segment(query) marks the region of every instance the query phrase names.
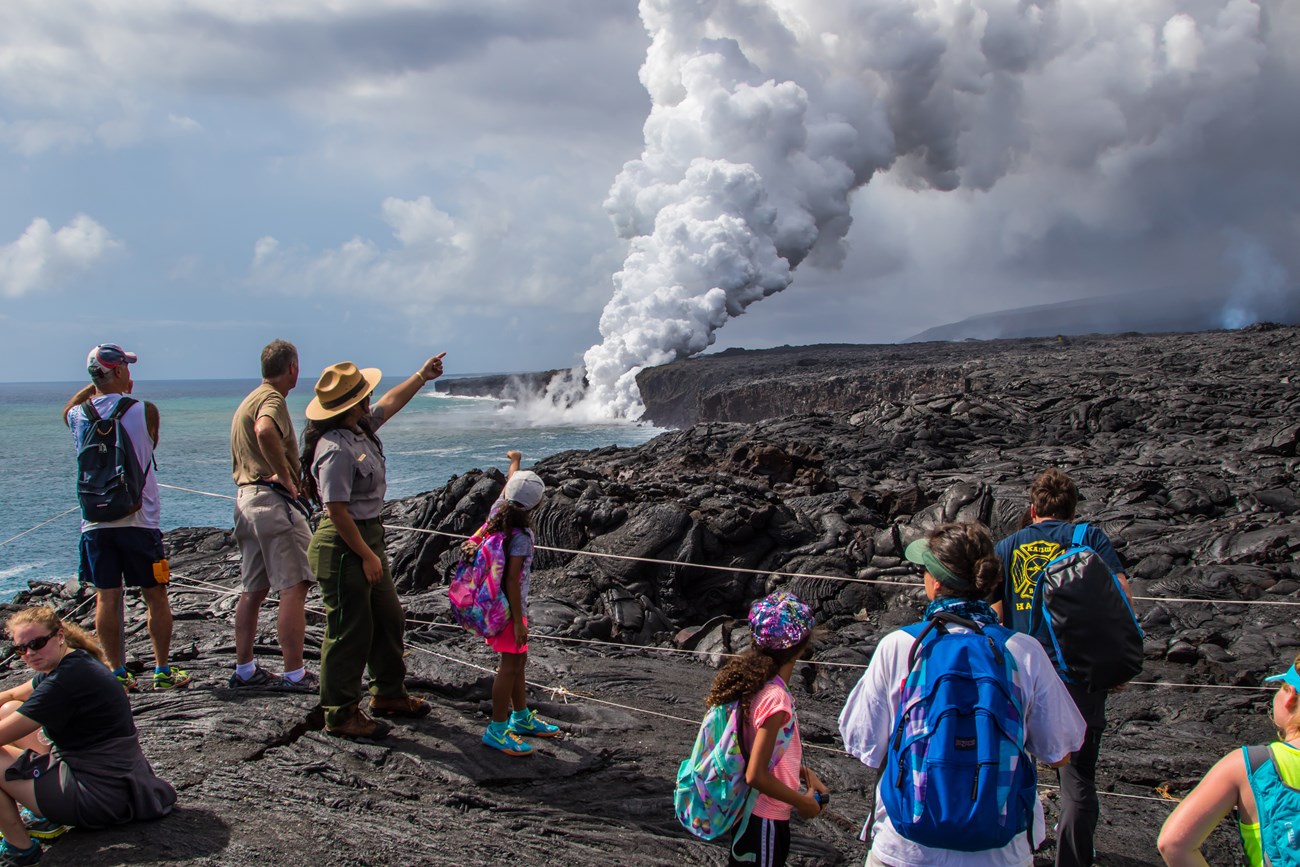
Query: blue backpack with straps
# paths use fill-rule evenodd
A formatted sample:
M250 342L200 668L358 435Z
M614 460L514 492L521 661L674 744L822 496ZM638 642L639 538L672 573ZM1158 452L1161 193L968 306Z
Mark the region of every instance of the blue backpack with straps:
M1256 855L1259 861L1248 858L1248 863L1261 863L1269 867L1300 867L1300 790L1289 785L1280 772L1273 750L1289 748L1273 745L1242 747L1250 784L1256 803L1262 852L1252 853L1247 845L1248 855Z
M1030 631L1044 646L1063 680L1077 684L1089 692L1105 691L1128 681L1141 672L1144 660L1143 633L1117 577L1099 554L1084 542L1089 525L1082 523L1074 526L1070 547L1046 563L1036 577L1031 606Z
M1032 836L1037 780L1034 760L1027 754L1018 668L1005 643L1014 632L999 625L984 625L941 611L929 621L904 628L916 639L909 656L909 666L880 784L881 797L892 827L907 840L929 847L972 852L1003 848L1021 833ZM968 632L949 631L949 624L964 627Z

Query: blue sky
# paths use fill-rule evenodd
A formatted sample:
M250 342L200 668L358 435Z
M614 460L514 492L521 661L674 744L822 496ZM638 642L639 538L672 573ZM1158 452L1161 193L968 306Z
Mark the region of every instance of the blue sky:
M633 238L618 236L604 202L626 162L653 154L659 167L727 157L732 135L754 138L737 151L762 172L782 170L754 144L783 138L728 109L698 117L701 146L677 118L662 115L654 148L642 135L653 101L639 75L654 37L661 48L645 73L660 104L679 84L662 81L709 51L741 56L751 98L766 80L800 85L809 131L850 124L873 162L838 153L857 175L841 193L853 218L828 231L840 254L809 257L788 287L712 334L716 348L841 341L894 341L936 324L1009 307L1146 289L1228 290L1246 283L1258 300L1293 294L1300 237L1296 43L1300 13L1280 0L1168 0L1146 4L1067 0L1057 5L861 0L826 3L654 0L481 0L473 5L432 0L46 2L9 0L0 7L0 335L12 356L0 380L68 380L82 377L86 350L106 340L140 353L139 379L256 376L256 353L269 338L286 337L300 346L305 376L341 358L400 371L443 349L453 374L572 366L602 337L597 327ZM933 64L926 91L904 77L908 57ZM767 174L774 208L800 196Z

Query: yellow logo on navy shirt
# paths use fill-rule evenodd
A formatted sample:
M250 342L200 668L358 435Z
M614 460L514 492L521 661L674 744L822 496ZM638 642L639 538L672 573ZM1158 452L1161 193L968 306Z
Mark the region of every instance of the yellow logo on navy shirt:
M1062 548L1054 542L1047 540L1039 540L1018 545L1012 553L1011 574L1013 588L1015 595L1026 603L1017 605L1017 609L1028 609L1028 603L1032 598L1038 574L1047 563L1061 552Z

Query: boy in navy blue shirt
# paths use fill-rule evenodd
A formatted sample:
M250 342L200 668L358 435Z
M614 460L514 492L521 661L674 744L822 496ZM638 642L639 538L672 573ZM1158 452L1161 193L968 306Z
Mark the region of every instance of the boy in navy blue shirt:
M1071 547L1079 491L1071 478L1059 469L1051 468L1039 475L1030 486L1029 524L996 544L996 552L1002 563L1004 583L993 601L1006 627L1029 633L1031 603L1039 572L1049 561ZM1090 693L1067 681L1066 685L1087 725L1084 743L1068 764L1060 769L1061 798L1056 867L1086 867L1094 862L1093 841L1099 814L1096 780L1096 768L1105 721L1106 692ZM1127 596L1129 589L1124 566L1106 534L1090 524L1082 542L1097 552L1116 577ZM1044 645L1055 665L1054 648Z

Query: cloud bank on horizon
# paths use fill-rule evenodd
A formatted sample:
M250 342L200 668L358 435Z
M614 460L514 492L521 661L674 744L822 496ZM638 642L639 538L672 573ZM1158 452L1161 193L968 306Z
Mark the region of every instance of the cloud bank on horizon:
M0 201L0 337L23 350L29 378L75 378L86 348L101 339L135 344L153 376L254 376L257 349L273 336L298 342L308 371L345 357L404 370L431 349L448 349L449 371L535 370L585 362L595 415L636 416L635 371L713 346L897 340L933 325L1006 308L1148 290L1231 293L1222 324L1242 323L1294 298L1300 259L1300 56L1300 8L1286 0L847 0L643 0L640 6L596 0L453 2L208 0L62 4L15 0L0 7L0 159L8 185Z

